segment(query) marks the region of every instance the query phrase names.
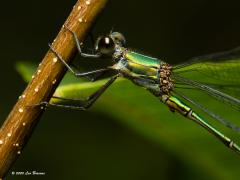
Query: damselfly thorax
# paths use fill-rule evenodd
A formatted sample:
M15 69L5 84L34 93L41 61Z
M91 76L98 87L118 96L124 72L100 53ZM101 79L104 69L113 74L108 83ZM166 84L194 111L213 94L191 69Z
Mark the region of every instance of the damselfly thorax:
M154 94L156 96L169 95L173 89L174 85L172 78L171 80L172 66L158 59L143 55L135 52L123 47L117 46L116 48L115 46L115 51L113 54L113 60L117 63L113 65L113 68L119 71L122 76L127 78L129 79L134 83L148 90Z

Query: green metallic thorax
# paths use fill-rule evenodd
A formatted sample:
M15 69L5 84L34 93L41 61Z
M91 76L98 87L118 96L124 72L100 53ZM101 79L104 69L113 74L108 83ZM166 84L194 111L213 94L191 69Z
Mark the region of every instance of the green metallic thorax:
M127 61L126 70L128 70L129 75L133 77L138 77L142 78L158 80L158 73L160 65L160 60L150 57L128 50L124 55L123 58Z
M117 49L115 55L114 53L114 57L117 62L113 67L119 70L123 76L129 79L134 83L150 91L154 94L158 96L160 93L161 95L160 82L159 76L160 74L160 66L162 62L158 59L146 56L132 51L121 47L121 48Z
M156 96L160 96L163 94L169 94L172 90L174 85L172 80L171 79L171 73L172 67L168 64L158 59L147 56L134 52L123 47L119 47L117 46L113 55L113 59L117 63L112 66L112 68L118 70L121 75L129 79L134 83L148 90L154 94Z
M142 66L150 67L159 68L160 66L160 60L158 59L147 56L131 51L127 51L125 55L125 58L133 63L138 64Z

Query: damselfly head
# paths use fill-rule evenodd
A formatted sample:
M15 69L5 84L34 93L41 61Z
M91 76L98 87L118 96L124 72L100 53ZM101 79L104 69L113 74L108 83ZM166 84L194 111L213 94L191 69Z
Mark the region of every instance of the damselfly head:
M103 55L110 56L114 53L115 49L115 43L113 39L109 36L102 36L98 38L95 45L95 50Z
M110 32L110 34L105 36L100 36L97 40L95 44L95 50L103 55L108 56L112 56L115 51L116 46L119 46L124 47L124 46L126 42L125 38L121 33L117 32Z

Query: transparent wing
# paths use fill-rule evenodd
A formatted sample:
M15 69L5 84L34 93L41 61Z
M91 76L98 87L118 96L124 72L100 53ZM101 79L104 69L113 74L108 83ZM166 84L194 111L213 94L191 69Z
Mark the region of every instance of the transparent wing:
M177 73L184 73L197 71L197 72L205 74L207 76L228 82L232 82L240 84L240 47L239 47L232 50L219 53L212 54L198 57L190 59L190 60L184 63L174 66L174 72Z
M183 77L187 79L193 80L202 84L208 85L210 87L230 95L236 98L240 98L240 47L239 47L232 50L224 52L207 55L191 59L191 60L179 65L174 66L173 71L174 75Z
M174 93L178 96L182 98L186 101L193 105L210 116L211 117L227 127L239 133L240 133L240 127L229 121L218 115L213 112L208 108L204 107L203 105L196 102L190 98L186 96L182 93L178 91L175 90Z
M240 101L239 99L228 94L215 88L210 86L206 84L201 83L194 80L184 78L180 76L174 76L174 80L180 84L185 85L186 85L186 87L200 90L215 98L221 102L229 104L230 106L231 107L239 111L240 111Z
M179 89L188 89L188 93L194 89L205 93L217 100L240 112L240 47L239 47L232 50L219 53L212 54L194 58L184 63L174 66L173 71L172 77L176 85L175 92ZM185 96L182 96L185 100L196 106L205 112L209 115L214 119L217 120L226 126L238 132L239 132L239 128L233 124L219 116L214 114L206 108L193 101Z

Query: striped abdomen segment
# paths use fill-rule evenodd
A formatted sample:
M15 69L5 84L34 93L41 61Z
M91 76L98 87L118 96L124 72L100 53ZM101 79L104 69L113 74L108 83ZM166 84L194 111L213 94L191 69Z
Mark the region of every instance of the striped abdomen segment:
M162 97L162 101L169 107L171 111L175 112L176 111L182 115L195 122L202 126L204 128L219 139L228 147L236 152L240 153L240 147L236 144L229 138L224 135L209 124L205 121L195 112L188 106L183 103L177 98L173 96L163 95Z

